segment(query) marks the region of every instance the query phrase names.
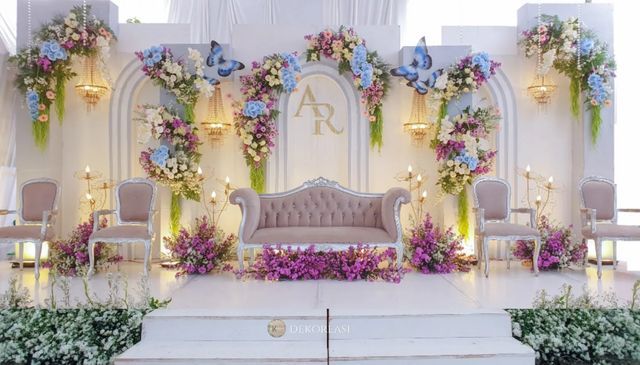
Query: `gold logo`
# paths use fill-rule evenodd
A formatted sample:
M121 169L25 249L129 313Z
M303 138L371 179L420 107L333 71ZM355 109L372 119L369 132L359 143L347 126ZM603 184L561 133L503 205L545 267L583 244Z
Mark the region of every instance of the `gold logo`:
M309 85L307 85L304 92L294 117L301 117L301 112L304 107L311 107L315 118L315 122L314 135L323 135L321 127L324 122L329 129L329 130L335 134L342 134L344 130L344 127L338 130L333 123L332 119L335 113L335 107L328 103L318 103L315 96L311 90ZM324 114L321 112L321 108L325 108L328 114L325 118Z
M286 330L286 325L284 321L280 319L274 319L269 322L267 326L267 330L270 336L276 338L282 337L285 334Z

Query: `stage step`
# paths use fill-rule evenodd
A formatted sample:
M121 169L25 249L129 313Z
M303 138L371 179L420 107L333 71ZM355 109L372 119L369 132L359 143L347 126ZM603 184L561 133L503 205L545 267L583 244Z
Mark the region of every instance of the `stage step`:
M276 340L283 341L309 341L325 339L326 313L276 315L254 314L250 315L230 312L223 313L206 310L155 310L146 316L143 323L143 340L222 340L226 341L241 340L247 341L252 340L261 341L274 339L267 333L267 324L274 319L282 319L286 326L285 334ZM511 337L511 323L509 315L501 309L445 313L431 313L415 315L355 315L335 313L330 316L330 334L332 339L419 338L464 337Z
M510 337L493 338L395 339L360 340L336 340L331 342L330 357L330 364L369 365L428 365L456 365L460 364L489 365L533 365L535 356L532 350ZM324 364L327 358L325 343L318 341L302 341L297 343L272 341L154 341L140 343L116 359L116 365L142 364L146 365L161 364L279 364L283 365L304 364Z
M144 318L142 341L118 357L116 364L304 364L326 364L326 313L293 313L283 314L251 313L169 309L153 311ZM522 364L533 365L535 361L534 351L511 337L511 320L505 311L484 310L406 315L388 314L355 314L334 312L329 323L331 364L343 363L351 365L414 364ZM267 330L268 324L276 318L284 322L285 333L280 337L271 337Z

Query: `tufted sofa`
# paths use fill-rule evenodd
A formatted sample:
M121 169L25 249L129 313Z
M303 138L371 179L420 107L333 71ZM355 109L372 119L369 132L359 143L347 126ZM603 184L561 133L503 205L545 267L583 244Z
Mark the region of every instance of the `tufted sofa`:
M369 244L373 246L395 248L398 258L398 265L402 262L403 249L400 219L400 204L409 203L411 198L407 190L400 188L392 188L384 194L361 193L352 191L324 178L306 181L301 187L283 193L258 195L254 190L246 188L235 190L230 197L230 203L239 205L242 211L242 217L239 233L239 242L237 250L240 268L243 269L244 251L249 248L250 260L254 258L254 250L266 244L283 244L294 247L298 246L313 245L320 249L332 248L343 249L358 243Z

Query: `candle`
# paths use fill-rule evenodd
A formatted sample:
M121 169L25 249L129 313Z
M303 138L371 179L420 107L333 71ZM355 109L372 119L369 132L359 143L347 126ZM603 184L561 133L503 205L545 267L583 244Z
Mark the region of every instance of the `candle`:
M215 191L212 191L211 196L211 198L214 202L215 200L217 195Z
M410 164L407 169L409 174L413 173L412 172L412 167Z
M551 176L548 178L548 182L550 186L553 182L554 181L553 176Z
M230 183L230 179L229 176L226 176L225 179L225 183L228 185Z
M527 164L526 168L526 172L528 175L531 171L531 168L529 164Z
M91 201L92 199L92 195L90 193L86 193L85 196L88 201Z
M537 195L536 199L536 203L538 204L540 203L542 199L541 195Z
M418 174L417 179L418 182L421 182L422 181L422 177L421 174Z
M85 169L85 173L88 174L90 174L91 170L89 165L86 165Z
M203 173L203 171L200 166L198 166L197 173L198 175L202 175Z
M427 192L425 189L422 193L422 198L425 199L427 198Z

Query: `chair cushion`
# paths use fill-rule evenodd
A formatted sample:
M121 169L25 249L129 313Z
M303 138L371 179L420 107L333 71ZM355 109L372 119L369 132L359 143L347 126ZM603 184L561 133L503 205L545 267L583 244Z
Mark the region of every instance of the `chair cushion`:
M510 199L509 192L509 187L506 182L499 180L486 180L477 182L474 188L474 193L478 203L478 207L484 209L484 217L488 220L500 220L507 219L509 212L509 203Z
M119 211L120 219L125 222L145 223L148 221L154 199L154 190L153 186L145 182L134 182L126 181L120 185L118 189L119 199Z
M487 236L538 236L539 232L535 229L528 226L516 224L508 223L485 223L485 230L484 235Z
M581 192L585 207L591 209L596 209L596 218L600 220L610 220L614 218L615 214L615 186L611 182L596 180L591 180L583 183L581 187Z
M582 228L582 233L585 238L610 237L632 238L636 238L640 239L640 226L621 225L611 224L597 224L595 233L591 233L591 227L587 226Z
M389 234L384 230L380 228L364 227L284 227L282 228L263 228L256 231L251 238L247 240L247 243L288 243L292 244L299 243L390 243L394 242Z
M32 239L33 240L39 240L41 232L41 226L37 225L20 225L16 226L0 227L0 240L9 240L13 239L22 240ZM53 230L49 228L46 233L45 240L51 240L54 234Z
M101 229L91 235L89 239L106 239L112 241L116 241L119 239L135 239L146 240L151 239L146 226L134 225L122 225L118 226L114 226Z
M36 181L26 183L22 189L22 216L25 221L37 222L42 221L43 211L53 209L55 204L57 193L57 187L56 183L49 181Z

